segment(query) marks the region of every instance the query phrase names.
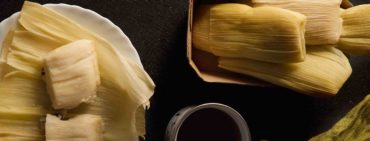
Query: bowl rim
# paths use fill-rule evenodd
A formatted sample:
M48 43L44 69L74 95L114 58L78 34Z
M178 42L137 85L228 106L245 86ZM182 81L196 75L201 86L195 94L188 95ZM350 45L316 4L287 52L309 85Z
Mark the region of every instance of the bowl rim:
M218 110L228 115L235 123L238 127L240 132L241 137L241 141L251 141L251 137L249 129L247 124L243 117L234 109L226 105L219 103L207 103L196 106L189 106L182 109L175 114L172 118L168 124L166 131L166 136L165 134L166 141L177 141L178 134L183 124L189 116L190 116L194 113L200 110L207 109L213 109Z

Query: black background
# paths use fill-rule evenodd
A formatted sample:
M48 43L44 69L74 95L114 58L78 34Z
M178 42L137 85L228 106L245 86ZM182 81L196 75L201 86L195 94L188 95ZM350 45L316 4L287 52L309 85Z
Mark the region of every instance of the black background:
M209 84L200 80L188 64L186 57L187 0L69 0L36 0L40 3L64 3L76 5L93 10L110 20L121 28L130 39L139 53L144 66L157 85L155 94L151 101L152 105L147 114L147 141L164 141L164 134L168 122L175 112L186 106L208 102L217 102L229 105L237 110L243 115L250 127L253 140L305 140L323 131L327 130L370 92L370 57L351 57L351 62L353 73L336 97L325 99L315 98L297 93L283 88L263 88L223 84ZM23 2L19 0L0 0L0 21L6 18L15 12L20 10ZM370 0L353 0L353 4L370 3Z

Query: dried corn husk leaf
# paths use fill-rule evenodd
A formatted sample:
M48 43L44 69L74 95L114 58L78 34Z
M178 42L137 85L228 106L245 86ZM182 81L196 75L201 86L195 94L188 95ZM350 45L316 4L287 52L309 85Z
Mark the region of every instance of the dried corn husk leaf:
M6 37L8 38L12 38L11 43L7 43L8 48L6 53L3 52L6 57L5 62L10 66L22 71L27 72L33 75L40 76L42 71L43 63L43 57L45 57L46 53L62 45L62 43L54 41L45 37L28 32L28 31L17 30L13 32Z
M0 81L2 80L3 76L11 71L13 71L11 67L6 63L7 57L8 54L11 46L11 43L13 39L14 30L13 30L9 31L9 32L5 38L5 40L0 45L2 45L2 47L0 55L1 55L0 58Z
M39 119L35 120L19 120L2 118L0 120L1 141L40 141L44 140L44 131L40 129L40 121ZM25 115L21 115L24 116L28 116L27 114ZM37 118L41 118L41 115L40 117ZM29 117L24 117L27 118Z
M103 119L105 127L104 139L113 141L116 139L125 139L129 141L134 140L138 140L138 136L131 136L136 134L141 135L137 131L136 125L136 120L135 116L137 103L134 101L128 99L130 99L129 95L122 94L114 85L112 81L102 78L101 83L102 81L102 85L98 89L98 96L85 103L83 103L78 107L74 109L69 110L67 115L64 117L68 118L76 116L80 114L87 114L100 115Z
M31 55L39 57L44 57L51 51L65 44L61 43L63 42L59 42L40 35L35 34L31 32L27 31L16 30L13 37L11 49L14 50L25 52Z
M370 94L367 96L357 105L341 119L330 129L329 130L318 135L310 139L309 141L366 141L370 140Z
M45 130L46 141L103 141L103 125L101 117L99 116L87 114L82 114L67 120L63 120L59 119L59 117L52 115L48 114L46 117Z
M39 141L44 139L43 135L44 131L40 127L41 124L40 119L43 118L46 113L47 112L43 109L38 107L15 107L17 106L7 107L1 106L0 109L0 117L1 115L0 123L1 139L6 141L10 140L15 141L19 141L21 140L17 138L23 137L28 139L26 140L37 140Z
M194 14L196 15L193 26L193 43L196 48L212 53L217 56L226 57L238 57L277 63L283 63L300 62L304 60L305 54L304 30L306 17L304 15L291 11L279 8L269 7L252 8L243 4L232 4L219 4L202 7Z
M14 71L5 75L3 79L0 83L0 105L5 106L31 107L40 106L47 107L51 107L47 105L51 104L50 103L44 84L44 82L39 78L23 72L19 71Z
M370 4L364 4L366 5L361 5L350 8L342 12L343 24L343 30L337 47L341 50L347 53L355 55L370 55L370 13Z
M2 80L2 77L7 73L8 67L7 68L8 64L7 66L6 62L0 61L0 80Z
M305 36L307 46L308 45L329 45L337 44L340 36L341 30L342 20L340 17L341 12L340 7L342 0L252 0L253 5L258 7L261 6L271 6L283 8L298 12L303 14L307 16L307 20Z
M140 137L144 137L144 136L146 133L146 126L145 115L145 111L148 110L144 107L139 107L136 111L136 120L135 118L136 122L137 131Z
M7 35L4 40L2 44L1 42L2 47L0 55L1 55L0 58L0 62L6 62L7 55L10 49L13 38L14 30L11 30Z
M256 61L246 59L220 58L219 61L219 67L235 72L253 76L271 83L297 91L306 94L310 95L331 96L336 94L350 75L352 71L349 61L343 53L333 47L321 47L317 48L308 49L306 59L303 63L279 64Z
M11 70L12 72L12 67L9 66L6 62L7 57L9 52L9 48L10 48L13 36L13 31L10 31L7 36L6 36L4 41L2 45L3 45L3 47L1 51L0 62L0 82L3 79L4 75L10 72Z
M41 57L34 56L24 52L12 50L8 53L7 58L7 64L12 67L16 68L17 70L21 70L25 72L27 72L31 74L41 76L41 73L43 65L43 61Z
M43 81L37 77L31 75L27 73L19 71L14 71L5 75L3 79L0 82L0 139L8 141L37 141L44 140L44 132L42 128L40 128L41 123L40 120L45 117L46 113L54 113L50 106L50 102L45 89Z

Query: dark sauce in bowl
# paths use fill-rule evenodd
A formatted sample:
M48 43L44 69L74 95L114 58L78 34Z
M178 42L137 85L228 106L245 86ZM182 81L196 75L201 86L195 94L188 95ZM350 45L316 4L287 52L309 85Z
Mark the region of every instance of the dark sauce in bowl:
M237 124L229 115L222 111L215 109L210 108L208 109L203 109L196 111L189 116L183 123L180 127L180 129L177 135L177 141L241 141L241 134Z

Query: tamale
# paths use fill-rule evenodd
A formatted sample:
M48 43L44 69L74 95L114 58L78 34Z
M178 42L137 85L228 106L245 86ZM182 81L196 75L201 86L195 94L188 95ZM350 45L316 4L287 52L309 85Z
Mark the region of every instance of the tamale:
M101 85L98 89L97 97L90 102L79 106L77 114L91 114L101 116L107 130L104 133L104 141L114 140L138 140L137 136L140 134L136 131L135 118L135 113L139 106L148 106L150 97L152 96L154 89L154 84L153 82L143 68L124 56L119 55L114 47L103 38L93 33L60 14L50 9L35 3L25 2L21 12L19 23L28 31L35 34L47 37L52 40L58 41L65 44L82 39L94 40L98 59L99 65L99 69L101 76ZM109 89L109 92L100 90L102 89Z
M67 44L49 52L44 59L44 65L45 75L48 92L52 102L55 109L71 109L77 107L81 103L90 99L96 96L96 92L97 88L100 84L100 75L98 67L97 56L95 51L95 47L93 42L89 40L78 40L71 43Z
M228 58L220 57L219 62L219 67L235 72L255 77L280 86L288 88L306 94L316 96L332 96L336 94L349 77L352 71L351 67L347 58L342 52L335 48L330 46L326 46L324 47L319 47L308 49L306 59L304 62L296 63L279 64L236 58Z
M364 4L366 5L361 5L350 8L343 11L341 16L343 19L343 30L337 47L341 50L352 55L370 55L370 13L370 4Z
M237 4L230 3L226 4L207 5L199 8L198 12L195 12L195 17L193 27L193 41L194 47L215 54L213 55L224 57L237 57L276 63L285 63L300 62L304 60L305 54L305 44L304 37L306 17L299 13L279 8L269 7L252 8L243 4Z
M342 0L252 0L253 6L259 7L262 6L272 6L287 9L301 13L307 16L307 20L305 36L306 44L309 45L332 45L337 44L340 36L342 25L342 20L340 17L341 12L340 7Z

